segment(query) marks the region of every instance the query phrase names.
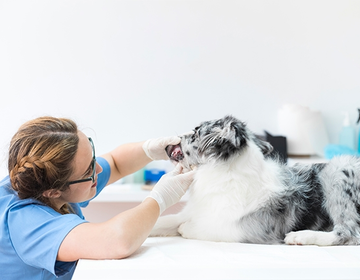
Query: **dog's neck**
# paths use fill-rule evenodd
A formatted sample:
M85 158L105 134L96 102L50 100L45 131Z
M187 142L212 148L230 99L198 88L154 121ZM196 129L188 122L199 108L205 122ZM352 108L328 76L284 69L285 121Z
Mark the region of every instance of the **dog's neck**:
M226 161L211 161L199 167L197 171L196 180L202 186L206 185L208 191L212 191L217 192L219 187L226 186L231 189L233 184L237 189L240 185L244 193L270 192L277 191L280 183L278 180L278 167L274 164L272 162L266 161L260 150L255 143L250 142L247 147L241 153L230 158Z

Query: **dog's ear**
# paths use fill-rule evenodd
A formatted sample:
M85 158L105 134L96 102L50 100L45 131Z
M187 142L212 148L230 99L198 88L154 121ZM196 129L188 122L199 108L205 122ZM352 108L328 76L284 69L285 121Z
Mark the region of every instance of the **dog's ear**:
M230 127L233 132L233 136L232 139L229 139L236 148L239 148L244 146L249 138L248 139L248 134L246 126L246 124L236 119L230 123Z
M240 151L247 146L245 145L249 139L249 135L246 126L246 124L229 115L221 119L216 120L207 122L204 122L200 125L201 129L200 135L201 139L199 144L198 151L203 155L209 157L213 157L219 159L226 160L234 154Z
M273 150L273 146L268 142L261 139L257 136L256 135L253 139L254 143L259 147L264 156L266 156L270 154Z
M263 155L266 156L270 154L273 150L273 146L268 142L260 138L247 129L246 125L247 124L243 122L230 115L226 116L225 115L224 122L228 123L234 133L233 138L229 139L232 143L236 149L241 149L245 146L247 141L251 139L260 149Z

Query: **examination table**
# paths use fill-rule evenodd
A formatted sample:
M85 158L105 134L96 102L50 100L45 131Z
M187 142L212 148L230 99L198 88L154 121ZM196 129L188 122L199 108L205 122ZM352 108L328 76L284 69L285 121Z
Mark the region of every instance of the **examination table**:
M101 280L112 279L162 279L166 280L177 279L342 279L360 279L360 246L335 246L329 247L307 246L271 245L261 245L204 241L185 239L181 237L150 237L144 243L133 255L125 259L117 260L80 260L74 275L73 280L84 280L97 279Z

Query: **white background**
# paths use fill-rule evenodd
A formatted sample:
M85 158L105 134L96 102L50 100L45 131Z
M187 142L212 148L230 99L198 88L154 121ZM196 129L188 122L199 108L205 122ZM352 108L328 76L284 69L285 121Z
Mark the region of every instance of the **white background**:
M187 132L201 121L218 118L230 113L246 122L253 131L261 134L264 129L277 134L277 112L286 103L300 104L322 112L331 142L336 144L342 121L341 111L349 111L353 126L357 118L357 110L360 106L360 1L315 1L281 1L210 1L154 1L76 0L8 1L0 0L0 175L6 175L6 153L10 139L22 123L34 117L49 115L73 118L86 133L94 138L98 154L104 153L122 143Z

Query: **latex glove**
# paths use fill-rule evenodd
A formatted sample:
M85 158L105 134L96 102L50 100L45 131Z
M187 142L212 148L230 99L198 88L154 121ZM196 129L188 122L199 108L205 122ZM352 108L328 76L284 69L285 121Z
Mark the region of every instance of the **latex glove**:
M178 164L173 171L168 173L161 177L161 178L158 182L153 188L148 197L152 198L158 202L160 209L160 214L169 207L177 203L186 192L189 187L193 181L194 177L194 171L189 172L181 174L183 170L182 165Z
M169 160L169 158L165 150L165 148L169 145L175 145L180 143L181 139L177 136L170 136L172 137L167 137L152 139L145 141L142 147L145 153L150 159L155 160Z

